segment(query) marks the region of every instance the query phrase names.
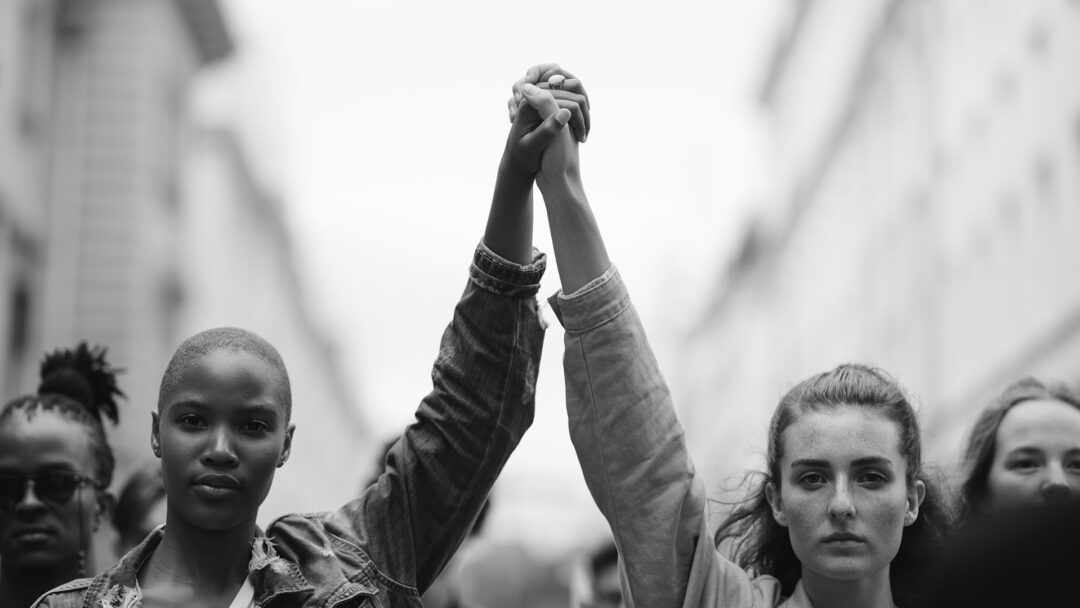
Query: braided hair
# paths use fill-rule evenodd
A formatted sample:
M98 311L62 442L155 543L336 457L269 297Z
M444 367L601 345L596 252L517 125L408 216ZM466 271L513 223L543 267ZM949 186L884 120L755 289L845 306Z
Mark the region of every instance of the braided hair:
M29 419L41 411L53 411L63 418L82 425L87 431L94 460L93 473L96 481L103 488L111 483L115 460L105 434L104 419L108 418L115 426L119 419L116 398L125 396L116 383L116 374L122 370L112 367L106 360L106 347L89 347L86 342L81 342L73 349L59 349L46 355L40 366L40 383L36 394L17 397L0 408L0 425L15 412L23 412Z

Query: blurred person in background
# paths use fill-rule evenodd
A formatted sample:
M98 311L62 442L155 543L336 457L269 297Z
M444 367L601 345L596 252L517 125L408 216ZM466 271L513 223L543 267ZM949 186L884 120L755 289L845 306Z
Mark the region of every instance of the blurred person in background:
M162 479L160 463L156 460L149 460L132 472L120 490L112 520L117 536L115 547L117 560L138 544L158 526L165 523L166 515L166 496L165 487Z
M11 400L0 409L0 607L25 608L50 588L88 574L93 534L112 511L113 497L108 491L114 468L114 457L105 434L103 418L118 422L116 397L123 395L116 385L115 371L105 359L105 349L80 344L73 350L59 350L46 356L40 368L40 385L36 395L26 395Z
M1080 589L1076 582L1076 575L1080 570L1080 502L1074 497L1054 502L1033 501L1008 509L988 512L962 529L950 543L941 567L934 574L923 608L951 608L961 606L977 606L981 608L1052 607L1080 605Z
M258 510L270 489L276 468L286 465L292 448L291 393L287 371L276 348L255 334L238 328L213 328L190 337L179 346L165 370L152 423L151 447L160 460L167 493L167 522L97 578L77 581L49 591L37 604L45 607L164 605L276 606L380 605L388 607L419 606L421 597L469 533L498 474L533 420L536 378L544 331L535 297L546 261L532 246L532 184L547 142L568 123L583 125L588 106L576 103L553 112L542 124L513 122L504 148L483 240L476 246L467 284L443 337L431 374L434 387L416 410L416 419L388 451L383 472L360 496L334 512L286 515L272 522L265 532L256 526ZM402 269L404 278L423 281L423 268ZM350 471L350 463L326 463Z
M571 608L622 608L624 604L622 598L618 551L614 542L609 540L588 553L581 562L579 576L576 576L572 587Z
M909 607L916 604L930 556L935 555L949 522L945 501L923 470L920 430L915 414L900 385L882 371L859 365L843 365L800 382L781 399L769 428L768 469L749 498L720 528L714 542L732 539L739 566L721 556L710 537L704 484L695 472L672 401L621 277L612 265L582 186L577 143L566 130L545 149L537 182L546 206L562 290L549 300L565 330L564 369L571 436L591 494L612 528L625 574L623 602L643 608L671 607L858 606L869 608ZM532 67L516 85L509 112L516 122L524 113L536 124L558 109L550 90L583 92L580 81L551 64Z
M964 454L965 476L961 486L959 510L964 523L970 523L990 513L1038 503L1063 501L1080 496L1080 394L1063 384L1027 377L1010 384L993 403L982 411L972 428Z

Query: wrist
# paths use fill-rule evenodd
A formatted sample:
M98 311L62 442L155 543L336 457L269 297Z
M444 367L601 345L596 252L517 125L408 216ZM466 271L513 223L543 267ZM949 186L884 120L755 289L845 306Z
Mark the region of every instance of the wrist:
M542 171L536 175L536 183L546 202L552 200L562 200L566 199L579 200L584 198L584 189L580 174L577 170L570 170L552 174Z
M536 176L540 168L536 159L531 159L527 158L518 151L516 153L514 147L508 142L500 161L499 166L499 173L519 180L526 179L531 182Z

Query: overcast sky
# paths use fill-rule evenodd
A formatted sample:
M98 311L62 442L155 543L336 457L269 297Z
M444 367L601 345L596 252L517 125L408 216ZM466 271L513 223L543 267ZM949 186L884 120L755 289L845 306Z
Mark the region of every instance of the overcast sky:
M583 178L613 259L628 282L663 367L678 346L678 336L702 306L741 227L746 208L768 196L763 167L769 144L756 96L776 35L784 0L628 2L425 2L329 0L220 0L238 47L233 58L210 73L195 106L207 120L237 125L267 186L286 201L312 306L341 348L364 414L378 437L399 433L430 386L430 371L440 334L464 285L472 252L483 231L496 170L509 124L504 106L512 84L531 64L556 61L583 79L592 105L592 132L581 150ZM567 436L560 362L562 332L557 323L548 329L534 425L497 485L491 534L559 549L581 539L583 530L597 530L597 514L588 498ZM536 246L552 253L542 212L536 222ZM548 296L559 286L553 258L541 292Z

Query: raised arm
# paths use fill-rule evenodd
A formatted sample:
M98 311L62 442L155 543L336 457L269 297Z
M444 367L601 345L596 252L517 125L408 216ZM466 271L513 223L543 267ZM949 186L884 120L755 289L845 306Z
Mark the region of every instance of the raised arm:
M535 381L544 337L535 299L546 258L532 249L531 189L542 151L573 115L567 110L530 123L524 116L513 122L501 159L485 235L474 256L466 289L442 338L432 373L433 388L416 411L416 420L390 450L378 481L332 517L333 525L367 552L381 573L395 583L422 593L440 572L470 530L500 471L533 419Z
M691 606L754 606L755 594L747 576L733 564L717 558L706 522L707 503L704 485L695 472L669 392L624 284L609 260L600 231L583 189L576 139L565 131L546 149L537 181L544 199L563 291L550 300L565 331L564 373L570 434L590 492L610 525L619 550L626 606L644 608ZM553 107L545 91L520 82L523 98L543 115ZM580 80L567 78L563 88L580 86Z

